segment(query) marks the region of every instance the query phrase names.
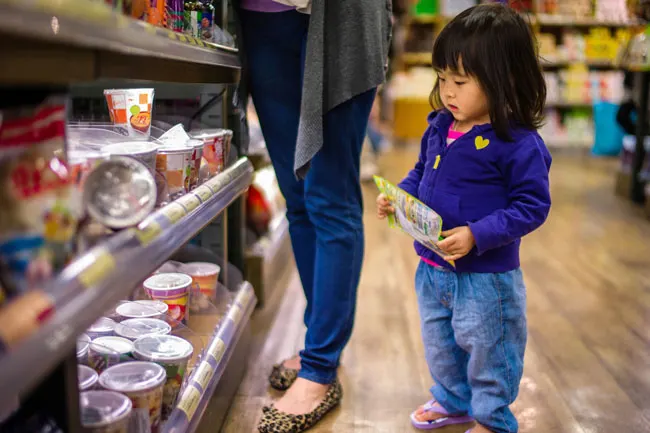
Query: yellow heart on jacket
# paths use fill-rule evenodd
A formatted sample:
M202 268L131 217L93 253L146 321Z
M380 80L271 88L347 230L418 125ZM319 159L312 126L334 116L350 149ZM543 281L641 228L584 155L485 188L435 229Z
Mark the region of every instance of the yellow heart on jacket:
M477 136L475 139L475 146L477 150L481 150L485 148L489 145L490 141L489 139L485 139L481 136Z

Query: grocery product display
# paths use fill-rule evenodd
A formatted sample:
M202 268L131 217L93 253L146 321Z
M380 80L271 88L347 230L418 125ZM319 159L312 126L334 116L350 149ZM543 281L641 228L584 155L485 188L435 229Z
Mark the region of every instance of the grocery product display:
M601 103L619 104L624 96L623 73L618 70L621 58L633 37L639 33L639 23L630 11L633 5L629 2L616 0L560 1L507 1L509 5L521 12L535 32L548 89L546 123L540 132L549 146L556 148L592 148L595 139L594 106ZM428 110L427 103L432 84L430 71L432 43L442 26L463 9L485 1L452 2L439 0L420 0L412 10L411 19L407 24L405 52L397 61L398 71L391 80L388 94L393 103L396 138L403 140L418 139L424 124L413 120ZM634 49L632 53L642 53L643 49Z
M248 321L256 302L253 288L229 262L235 255L223 247L223 257L201 261L183 255L188 244L250 188L254 168L245 156L229 158L234 132L227 128L229 111L225 104L209 107L215 122L184 118L170 124L157 120L159 83L233 83L239 79L239 61L232 37L218 26L228 22L224 7L215 8L212 2L63 0L56 2L19 2L0 0L0 57L4 59L0 74L0 199L2 239L0 243L0 402L0 431L16 431L153 433L196 431L217 388L227 400L235 391L220 380L227 370L236 376L243 374L244 363L231 364L229 359L247 354ZM98 82L95 99L103 103L105 123L82 122L73 112L70 87L81 81ZM243 233L244 222L232 217L224 236ZM53 409L41 405L55 395L59 400ZM98 84L107 77L112 84ZM172 255L181 262L167 262Z

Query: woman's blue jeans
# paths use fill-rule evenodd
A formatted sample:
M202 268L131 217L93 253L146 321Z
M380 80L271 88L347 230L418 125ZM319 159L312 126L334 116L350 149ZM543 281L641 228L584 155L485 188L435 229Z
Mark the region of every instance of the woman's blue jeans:
M300 376L313 382L328 384L334 380L342 351L350 338L353 326L357 293L363 256L364 238L362 215L362 196L359 180L360 154L375 93L374 89L361 94L327 112L324 119L324 147L314 158L305 180L298 180L294 173L294 157L300 112L303 66L309 16L294 11L275 13L241 11L244 51L248 68L249 87L279 184L287 204L287 215L294 254L307 302L304 320L307 329Z

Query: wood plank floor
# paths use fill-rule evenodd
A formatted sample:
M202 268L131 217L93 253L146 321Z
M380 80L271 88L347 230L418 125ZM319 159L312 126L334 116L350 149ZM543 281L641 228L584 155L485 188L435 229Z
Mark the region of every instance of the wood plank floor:
M528 291L529 341L520 395L514 406L523 433L650 433L650 222L645 220L640 209L613 195L615 161L599 161L588 157L557 154L551 173L553 207L549 220L542 229L526 238L523 244L522 259ZM357 433L362 432L389 433L412 432L408 419L409 412L427 399L431 381L423 354L413 283L413 277L418 260L407 237L374 218L374 186L365 187L366 204L366 255L359 295L357 319L353 337L343 356L341 374L345 395L342 407L327 417L313 432ZM296 352L300 348L304 332L301 325L304 303L297 275L291 272L264 309L254 317L255 346L248 373L240 389L223 431L227 433L247 433L255 431L261 408L279 395L267 389L266 377L273 363ZM415 160L416 154L411 150L394 150L381 160L384 176L397 182ZM464 427L438 430L444 433L464 432Z

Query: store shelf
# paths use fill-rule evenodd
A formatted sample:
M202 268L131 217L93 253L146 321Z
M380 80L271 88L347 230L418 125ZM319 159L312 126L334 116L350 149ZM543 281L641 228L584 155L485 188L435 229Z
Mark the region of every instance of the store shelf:
M80 81L90 81L103 78L198 83L224 83L235 82L239 75L239 64L237 50L203 41L186 35L150 25L115 12L102 2L93 2L86 0L60 0L56 1L38 0L0 0L0 58L12 60L0 63L0 84L64 84Z
M253 287L247 281L240 285L234 299L203 353L201 359L194 367L185 387L180 394L177 405L162 429L162 433L191 433L195 431L216 388L224 372L241 334L247 325L256 303Z
M598 27L633 27L639 25L638 23L634 22L608 21L598 20L594 18L578 17L567 16L548 14L536 14L535 19L536 23L542 26L587 27L597 26Z
M10 403L16 395L24 395L36 385L67 355L74 350L77 336L119 301L128 298L134 287L149 275L236 199L246 191L252 181L253 167L245 157L198 188L152 214L136 228L123 231L79 257L44 289L53 296L56 308L55 312L37 332L0 358L0 407Z

